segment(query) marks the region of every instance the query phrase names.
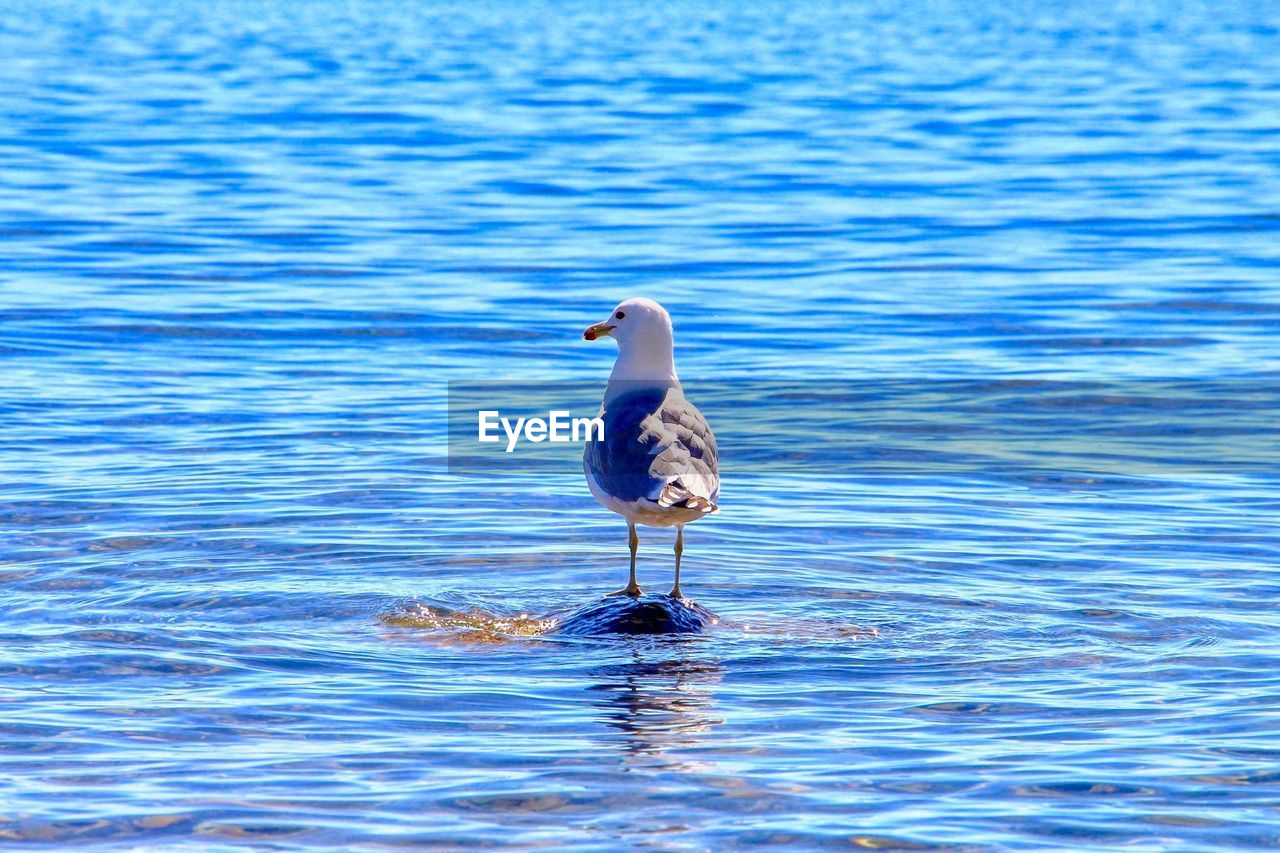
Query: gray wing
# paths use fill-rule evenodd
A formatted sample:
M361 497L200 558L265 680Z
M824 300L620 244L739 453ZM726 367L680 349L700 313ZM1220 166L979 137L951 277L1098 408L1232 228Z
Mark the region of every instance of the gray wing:
M681 506L708 512L715 512L719 486L717 446L709 425L695 406L685 399L680 389L664 387L630 390L611 401L600 414L605 424L603 441L588 441L584 453L584 467L607 493L622 500L648 499L663 506Z

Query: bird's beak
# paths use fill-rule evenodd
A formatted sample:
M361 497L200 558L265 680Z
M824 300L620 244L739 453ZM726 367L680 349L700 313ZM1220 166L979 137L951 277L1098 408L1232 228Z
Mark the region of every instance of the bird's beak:
M587 341L595 341L599 336L609 335L615 327L606 322L602 322L593 325L584 330L583 335L583 339Z

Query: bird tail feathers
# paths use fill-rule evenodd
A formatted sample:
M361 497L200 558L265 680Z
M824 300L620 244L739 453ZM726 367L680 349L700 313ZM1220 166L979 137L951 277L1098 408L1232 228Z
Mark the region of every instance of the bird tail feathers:
M664 486L656 501L659 506L666 508L670 507L683 508L707 514L718 513L718 505L708 498L694 494L677 481L673 481Z

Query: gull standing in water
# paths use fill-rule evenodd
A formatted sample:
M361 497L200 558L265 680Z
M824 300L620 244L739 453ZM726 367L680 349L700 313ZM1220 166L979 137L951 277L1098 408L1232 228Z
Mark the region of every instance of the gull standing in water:
M636 525L677 528L675 547L675 581L669 595L681 599L680 574L684 525L717 510L719 484L717 447L712 431L698 409L685 399L674 365L672 324L669 314L657 301L637 297L620 303L606 320L586 328L582 337L589 342L608 335L618 342L618 355L606 388L600 415L604 422L604 439L587 442L582 465L592 494L600 504L628 520L631 575L627 586L614 595L641 596L636 574L638 540Z

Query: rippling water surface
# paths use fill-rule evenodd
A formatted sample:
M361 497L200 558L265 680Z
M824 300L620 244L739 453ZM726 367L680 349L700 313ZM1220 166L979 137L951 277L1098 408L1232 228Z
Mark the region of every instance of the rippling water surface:
M212 2L15 3L0 16L0 835L55 847L277 846L715 850L767 845L897 848L1244 847L1280 845L1280 630L1276 479L1280 302L1280 17L1267 3L464 4ZM565 638L545 634L541 619L625 581L625 526L592 502L574 462L451 474L446 465L446 383L483 379L602 381L613 345L582 343L579 330L633 293L661 299L676 316L679 367L722 440L723 512L688 529L685 591L725 619L713 633L686 639ZM670 531L645 531L640 580L658 590L670 580Z

